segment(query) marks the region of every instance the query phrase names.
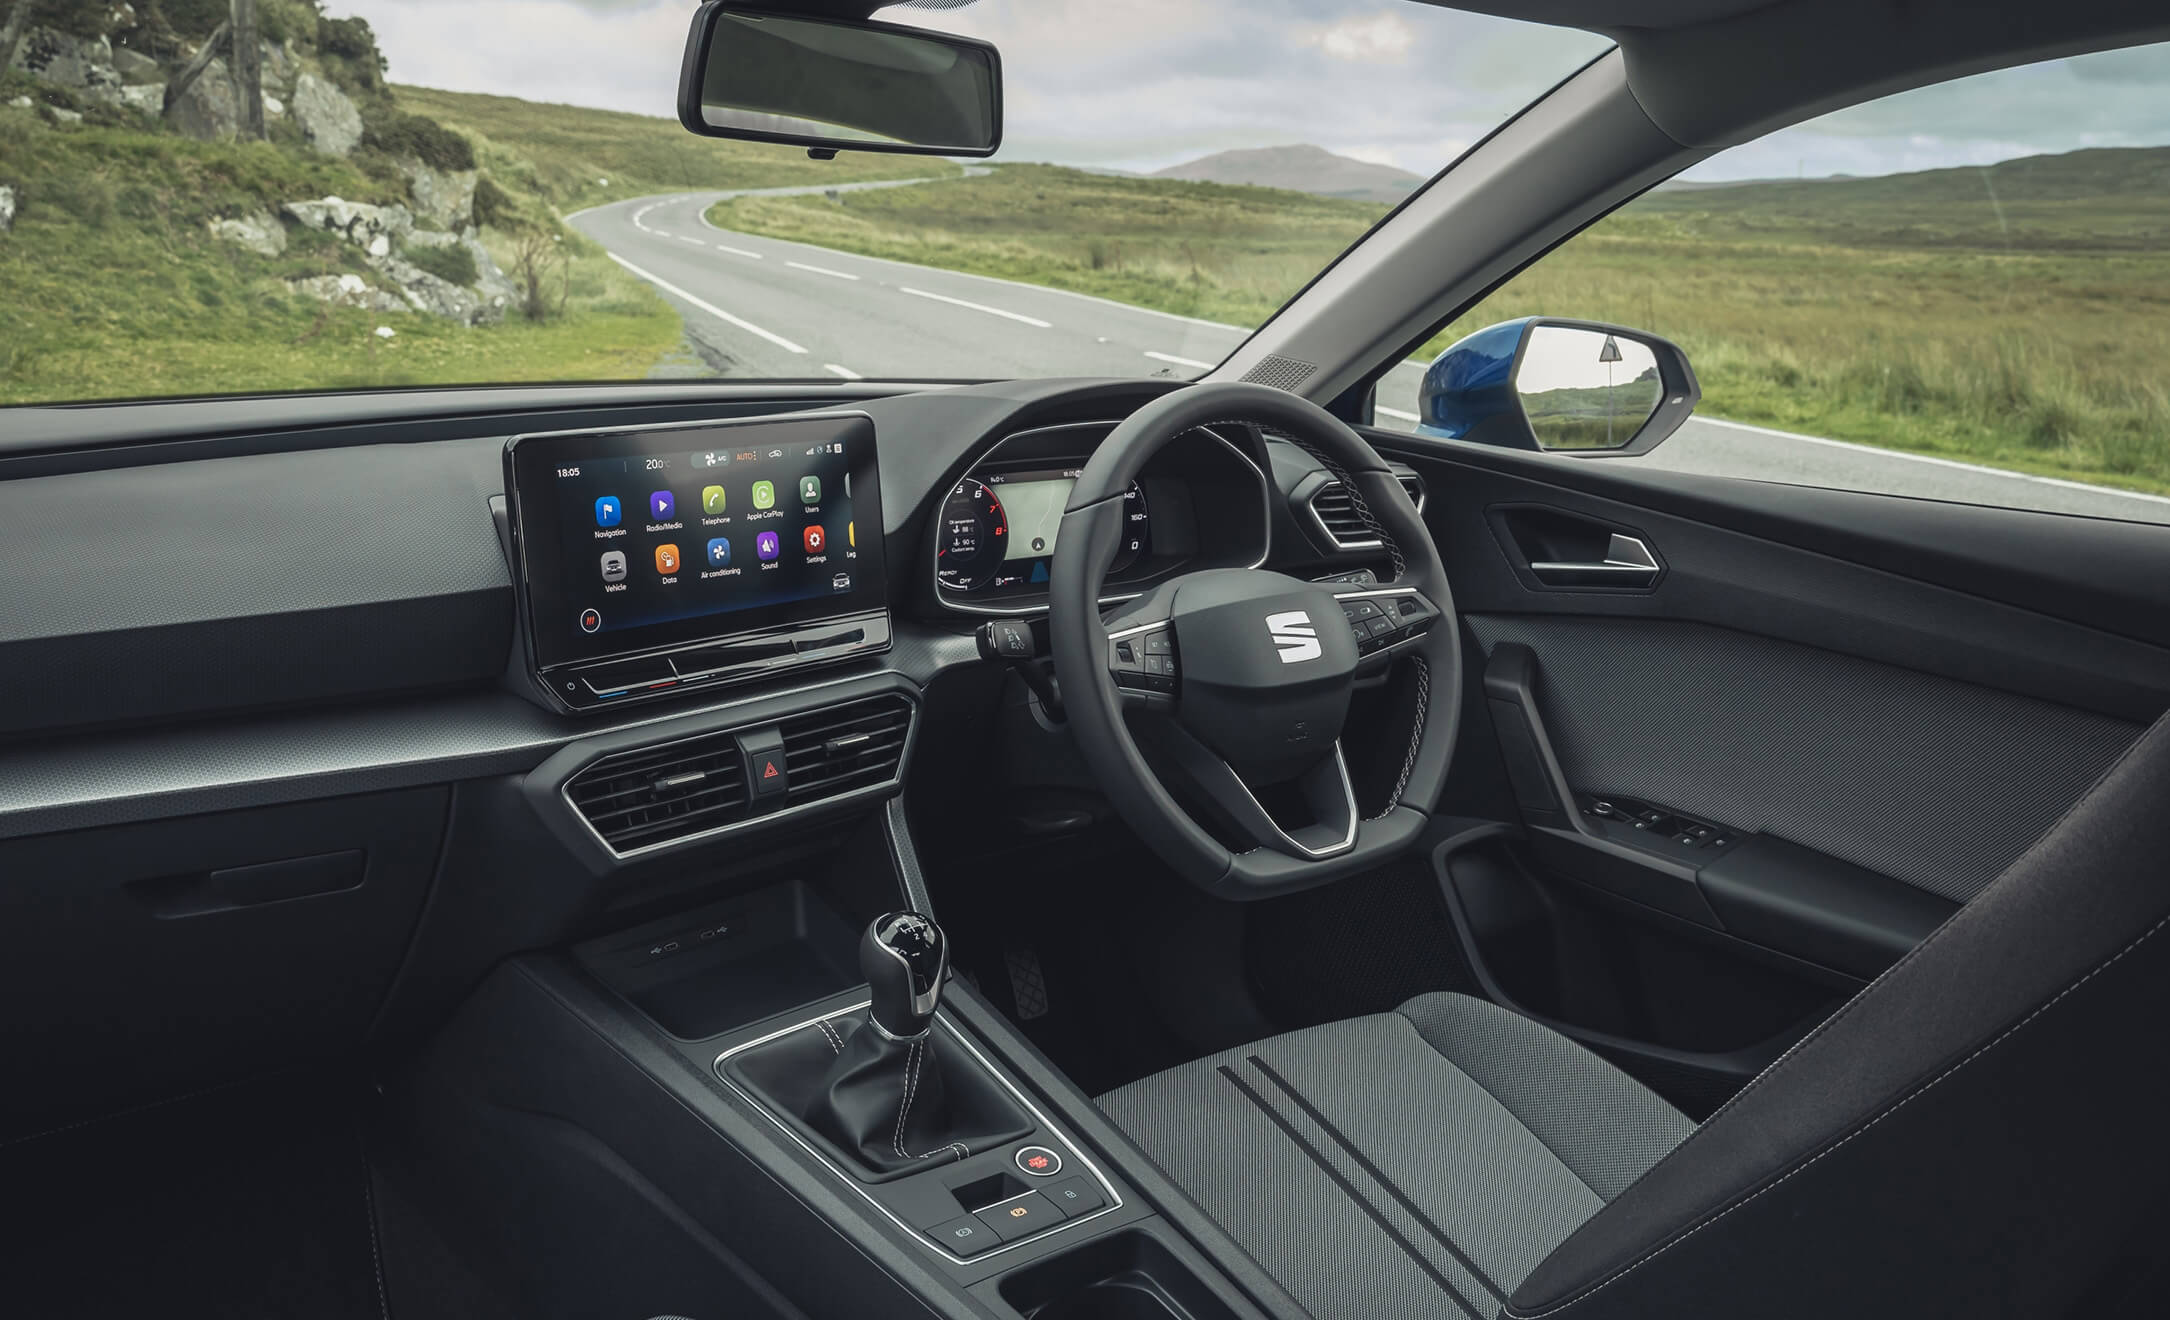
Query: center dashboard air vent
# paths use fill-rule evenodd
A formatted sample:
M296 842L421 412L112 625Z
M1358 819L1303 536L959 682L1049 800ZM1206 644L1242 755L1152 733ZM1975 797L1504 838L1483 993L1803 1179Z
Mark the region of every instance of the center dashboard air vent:
M1335 480L1319 488L1309 499L1309 508L1321 531L1337 549L1347 551L1379 548L1382 543L1378 534L1357 510L1349 492L1342 482ZM1421 512L1424 502L1424 491L1420 479L1412 472L1397 471L1397 478Z
M605 756L577 771L564 785L565 798L612 852L621 856L753 821L777 809L808 805L893 785L899 778L914 711L910 699L892 693L856 699L759 725L716 732ZM749 792L744 743L782 735L786 791L773 797Z

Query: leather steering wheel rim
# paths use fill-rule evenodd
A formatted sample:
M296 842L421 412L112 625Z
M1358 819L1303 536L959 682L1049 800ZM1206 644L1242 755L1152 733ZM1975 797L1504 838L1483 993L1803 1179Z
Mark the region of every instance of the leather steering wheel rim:
M1049 586L1052 650L1067 718L1082 754L1120 815L1163 860L1204 889L1232 898L1259 898L1316 885L1377 866L1412 846L1426 824L1446 776L1457 728L1462 682L1458 624L1439 551L1416 508L1383 458L1353 430L1308 400L1253 383L1203 383L1170 393L1136 411L1102 442L1073 485L1059 530ZM1254 425L1293 439L1326 465L1350 490L1360 514L1376 524L1395 566L1395 578L1372 594L1416 593L1438 611L1432 626L1398 651L1421 666L1416 714L1402 774L1384 810L1353 823L1351 843L1322 855L1272 845L1234 851L1205 829L1173 798L1146 761L1125 719L1122 695L1109 669L1110 639L1098 600L1122 530L1122 498L1151 454L1187 431L1215 425ZM1294 588L1315 586L1265 574ZM1329 626L1342 627L1338 604ZM1257 644L1274 644L1263 628Z

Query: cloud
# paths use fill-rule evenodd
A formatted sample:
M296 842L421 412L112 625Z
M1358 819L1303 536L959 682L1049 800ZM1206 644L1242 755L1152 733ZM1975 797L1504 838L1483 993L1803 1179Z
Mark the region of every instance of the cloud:
M1393 11L1383 11L1370 15L1342 19L1306 35L1304 44L1316 46L1333 58L1355 62L1378 64L1399 64L1404 62L1416 41L1416 34L1409 24Z

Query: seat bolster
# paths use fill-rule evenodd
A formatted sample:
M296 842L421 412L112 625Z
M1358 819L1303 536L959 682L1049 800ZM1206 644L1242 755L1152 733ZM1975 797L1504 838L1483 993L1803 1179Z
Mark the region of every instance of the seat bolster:
M1398 1009L1428 1044L1485 1090L1601 1198L1609 1203L1695 1129L1691 1119L1604 1059L1549 1028L1489 1002L1457 994L1438 992L1413 998Z

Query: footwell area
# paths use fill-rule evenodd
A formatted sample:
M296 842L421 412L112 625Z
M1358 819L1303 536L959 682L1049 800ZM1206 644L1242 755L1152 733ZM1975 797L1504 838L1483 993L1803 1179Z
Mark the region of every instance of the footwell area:
M128 1315L218 1317L222 1320L426 1320L457 1315L482 1320L505 1320L517 1313L447 1239L427 1181L371 1122L371 1093L361 1078L291 1076L240 1085L0 1145L0 1180L9 1210L0 1244L0 1313L51 1320L105 1320Z

